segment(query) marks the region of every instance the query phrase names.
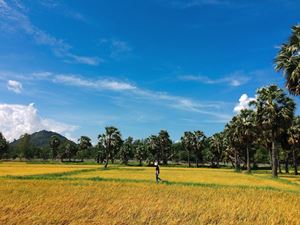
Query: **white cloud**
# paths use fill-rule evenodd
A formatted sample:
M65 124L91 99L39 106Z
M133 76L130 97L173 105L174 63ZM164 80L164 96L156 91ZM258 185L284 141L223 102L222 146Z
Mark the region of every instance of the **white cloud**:
M246 94L242 94L240 98L239 97L239 102L234 108L234 112L238 113L239 112L244 109L248 109L249 108L249 104L251 101L255 101L256 99L252 97L248 97L248 95Z
M62 83L68 85L83 87L101 89L120 91L133 90L137 88L133 85L129 83L118 81L106 79L96 80L87 80L74 75L56 75L54 79L55 82Z
M190 98L174 95L169 94L165 92L154 91L141 88L134 85L128 82L121 81L110 78L94 79L86 79L83 75L65 74L57 74L50 72L37 72L39 73L34 73L23 76L23 79L35 80L36 79L72 86L96 90L105 90L118 92L122 94L138 100L146 100L153 103L167 107L175 108L180 110L202 114L208 115L219 120L224 121L229 121L232 115L225 114L223 108L226 103L222 102L200 102ZM14 74L20 79L22 78L18 75ZM9 74L13 76L14 72Z
M37 44L49 46L52 50L56 56L65 59L65 61L69 61L82 64L92 65L94 66L100 64L100 59L96 57L84 56L69 53L72 46L67 43L63 40L59 39L44 31L39 28L32 23L30 19L26 14L16 3L12 2L11 1L9 5L5 0L0 0L0 28L1 32L21 32L26 34L36 41Z
M19 82L14 80L10 80L7 82L7 86L8 90L12 91L18 94L21 93L22 89L22 84Z
M70 125L45 118L41 118L38 114L37 108L32 103L28 105L6 104L0 104L0 130L3 134L9 141L13 141L13 140L18 138L25 133L29 133L30 134L42 130L47 130L60 133L64 135L64 134L68 134L78 128L76 126Z
M230 6L232 5L231 2L224 0L183 0L185 1L179 0L174 0L176 1L172 1L171 4L172 6L177 8L186 9L194 7L198 7L207 5L212 6Z
M100 64L100 62L104 61L98 57L81 56L76 55L72 54L68 54L69 57L73 59L74 59L75 62L82 64L92 65L95 66Z
M235 87L243 85L249 81L250 79L249 77L240 72L235 72L231 74L230 74L218 79L212 79L208 77L205 76L189 75L180 76L179 78L182 80L189 81L194 81L206 84L224 84L224 83L229 85Z

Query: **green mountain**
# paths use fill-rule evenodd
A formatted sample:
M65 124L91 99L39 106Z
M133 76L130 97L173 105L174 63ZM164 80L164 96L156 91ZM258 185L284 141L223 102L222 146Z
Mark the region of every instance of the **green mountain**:
M72 142L65 137L55 132L43 130L42 131L36 132L30 135L30 145L32 145L34 147L42 148L49 147L49 143L50 139L53 135L55 135L60 139L61 143L68 141ZM9 144L14 147L15 146L16 146L21 142L22 138L19 139L14 141L13 142Z

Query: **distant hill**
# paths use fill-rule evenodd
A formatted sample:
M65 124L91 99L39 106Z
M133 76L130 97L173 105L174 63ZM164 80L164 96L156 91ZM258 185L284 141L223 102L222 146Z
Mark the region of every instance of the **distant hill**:
M49 143L50 139L53 135L55 135L60 139L61 143L68 141L72 142L65 137L55 132L43 130L42 131L36 132L30 135L30 144L35 147L42 148L49 147ZM17 140L16 140L9 144L12 146L16 146L20 143L21 139L21 138Z

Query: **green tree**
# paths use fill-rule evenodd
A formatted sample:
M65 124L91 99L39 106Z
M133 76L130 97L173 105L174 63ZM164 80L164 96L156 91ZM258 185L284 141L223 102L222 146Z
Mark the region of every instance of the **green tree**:
M257 100L253 103L256 107L256 118L260 128L268 132L270 135L272 146L272 177L278 177L278 146L277 148L278 139L282 133L286 131L290 127L293 120L295 105L294 101L285 94L283 90L278 88L275 84L262 88L257 91Z
M2 159L2 158L8 151L8 147L9 147L8 143L5 138L0 131L0 159Z
M79 141L78 148L79 146L79 151L76 153L80 156L81 160L82 162L84 157L85 156L89 155L87 151L92 147L91 140L89 137L85 136L81 136L78 140Z
M99 142L98 144L102 146L104 151L105 159L105 166L103 167L107 168L109 158L110 160L111 158L113 163L113 158L118 150L122 144L122 140L120 131L116 128L112 126L109 127L105 127L105 133L102 134L98 136Z
M292 148L292 153L294 170L294 174L297 175L298 175L298 161L297 163L298 155L298 151L300 143L300 117L298 116L294 118L292 125L289 129L288 132L288 137L289 135L288 142L291 144Z
M283 71L283 73L286 79L286 86L290 93L294 95L300 95L300 24L299 24L292 27L292 33L287 42L281 45L281 47L275 59L275 70L279 71Z
M19 155L21 159L24 157L26 158L24 159L29 159L33 158L33 154L32 147L30 143L30 135L26 133L27 134L22 135L20 139L21 139L18 148L19 146L20 155Z
M207 143L206 138L206 137L202 131L198 130L194 132L194 140L195 142L193 146L194 146L194 151L196 158L196 166L199 167L199 161L203 159L203 151L205 148Z
M163 164L166 165L171 155L171 152L172 142L168 133L166 130L161 130L158 135L158 139L160 148L160 154L162 158Z
M181 137L181 141L184 148L186 150L188 154L188 164L190 168L191 166L190 157L191 153L195 148L195 137L193 133L189 131L183 133L185 134Z
M212 162L212 166L217 168L219 167L219 163L221 160L223 155L224 149L224 143L223 133L215 133L210 139L209 144L210 142L210 147L212 155L212 159L211 157Z
M127 165L128 163L128 161L130 157L133 153L133 138L129 136L123 143L120 149L119 155L121 160L123 164Z
M254 111L249 109L244 109L239 113L238 118L238 125L237 127L240 139L244 144L246 148L246 158L247 172L249 173L251 172L250 159L250 150L257 135L256 132L257 129L256 124L256 119L255 121L256 116Z
M134 143L134 154L135 158L139 161L139 166L142 166L142 161L146 159L147 157L147 148L145 142L142 140L136 140Z
M156 160L160 165L161 157L160 144L158 136L154 135L152 135L146 139L147 153L147 158L149 162L150 164L150 162Z
M61 142L57 135L52 135L49 142L49 145L52 151L52 159L56 159L58 155L59 145L60 147Z

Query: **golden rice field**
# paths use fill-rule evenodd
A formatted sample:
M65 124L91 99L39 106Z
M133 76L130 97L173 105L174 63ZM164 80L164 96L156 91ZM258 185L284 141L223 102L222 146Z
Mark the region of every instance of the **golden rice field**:
M112 167L107 170L99 169L99 166L30 164L18 163L0 163L0 224L252 224L300 224L300 185L292 179L300 179L289 174L289 177L276 180L270 179L268 174L255 174L251 175L240 173L235 173L228 169L215 169L161 168L161 178L168 181L157 185L154 179L154 168L138 167Z

